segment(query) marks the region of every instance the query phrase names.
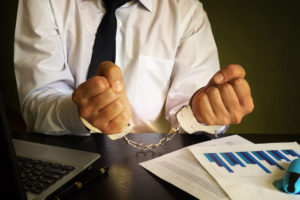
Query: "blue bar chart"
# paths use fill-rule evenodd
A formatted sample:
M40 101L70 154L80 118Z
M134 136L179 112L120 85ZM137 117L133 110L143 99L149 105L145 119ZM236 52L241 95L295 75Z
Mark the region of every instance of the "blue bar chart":
M263 173L270 174L272 173L272 169L276 168L280 170L285 170L285 167L280 163L285 162L290 162L295 159L300 157L298 153L291 149L286 149L282 150L269 150L247 151L228 152L208 153L203 153L209 162L214 163L217 167L225 169L229 173L236 173L236 171L250 166L255 167L262 171Z
M227 145L201 146L190 147L189 149L195 157L200 163L218 183L221 186L231 199L237 200L244 199L242 200L265 199L279 200L286 199L299 199L298 197L292 198L290 194L287 194L276 189L273 183L285 177L286 172L289 167L291 162L299 158L300 158L300 145L296 142L287 142L285 143L240 144L234 145Z

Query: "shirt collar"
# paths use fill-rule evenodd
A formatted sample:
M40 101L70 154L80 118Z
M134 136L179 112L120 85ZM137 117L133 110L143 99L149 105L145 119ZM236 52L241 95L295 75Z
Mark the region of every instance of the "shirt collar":
M148 10L151 12L152 12L152 1L154 0L136 0L138 1ZM84 1L93 1L91 0L81 0ZM100 0L96 0L94 1L98 1Z
M139 0L142 5L151 12L152 12L152 0Z

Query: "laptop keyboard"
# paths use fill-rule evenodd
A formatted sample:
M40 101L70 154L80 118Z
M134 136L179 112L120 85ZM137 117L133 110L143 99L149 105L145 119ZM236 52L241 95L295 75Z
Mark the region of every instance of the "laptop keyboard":
M17 161L19 166L21 179L24 185L24 187L27 192L31 192L36 194L40 194L41 193L51 185L53 184L67 174L75 169L74 167L66 165L44 161L32 159L21 157L17 157Z

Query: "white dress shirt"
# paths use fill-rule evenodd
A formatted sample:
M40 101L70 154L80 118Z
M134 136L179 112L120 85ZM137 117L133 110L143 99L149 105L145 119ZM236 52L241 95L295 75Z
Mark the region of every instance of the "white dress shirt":
M116 64L122 69L127 95L131 105L135 127L133 132L167 132L170 127L168 120L172 126L176 126L176 121L174 115L183 105L187 105L194 92L207 84L210 79L219 69L218 56L209 21L201 3L197 0L141 0L130 2L116 10L117 23L116 46ZM22 113L27 126L31 130L51 134L88 134L79 117L77 107L71 98L71 94L81 83L85 82L91 58L96 31L105 12L102 1L98 0L19 0L18 12L15 35L15 71Z

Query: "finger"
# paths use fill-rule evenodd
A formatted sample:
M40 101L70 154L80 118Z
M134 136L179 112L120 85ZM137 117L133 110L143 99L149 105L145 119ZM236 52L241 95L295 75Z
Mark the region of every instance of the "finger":
M78 87L72 95L73 100L77 103L83 103L80 101L89 101L87 100L99 94L105 90L109 87L109 84L106 78L102 76L95 76L89 79L85 82L78 86Z
M106 127L107 131L106 129L106 134L110 134L117 133L121 132L127 125L128 127L129 120L130 122L130 118L129 116L126 112L122 112L121 114L109 122L108 126Z
M230 84L226 83L220 86L219 85L220 91L220 93L224 104L226 108L229 112L231 120L231 123L237 124L241 121L243 113L242 114L241 108L238 97L237 96L233 88Z
M105 76L107 79L111 87L117 92L122 92L124 88L123 80L122 75L121 69L116 65L113 63L109 61L105 61L105 62L100 63L96 74L101 76Z
M206 92L208 96L212 109L216 117L216 119L215 123L219 125L226 125L230 123L230 115L225 106L222 99L220 92L218 88L211 86L213 87L209 87Z
M96 114L105 107L112 103L113 102L118 99L118 96L109 86L105 91L98 95L91 98L89 102L88 102L90 107L94 110L90 110L97 113Z
M203 123L204 122L200 114L199 109L198 102L199 102L198 98L199 100L199 95L203 93L204 92L200 92L201 88L198 92L195 92L191 100L190 101L190 105L192 110L195 117L198 121Z
M226 83L220 86L219 87L221 96L224 104L227 110L230 112L238 109L240 105L239 102L239 100L233 88L230 84Z
M213 125L215 120L215 116L210 103L209 100L209 99L206 93L200 93L198 97L198 102L196 102L196 109L197 107L196 113L196 117L199 116L200 116L201 120L203 120L199 122L203 122L207 124L208 125Z
M251 113L254 107L253 98L252 100L250 87L249 85L245 79L235 79L237 80L233 80L231 84L239 100L240 104L243 108L245 112L246 113Z
M193 99L194 99L198 98L199 94L203 92L207 89L208 86L205 86L201 88L196 91L191 98L189 104L192 108L193 106Z
M119 115L123 112L125 108L122 102L118 99L116 100L107 106L105 107L100 111L98 116L103 118L107 121L110 121Z
M225 67L218 72L214 75L210 82L210 84L214 84L219 85L225 83L234 79L240 78L244 78L246 73L243 67L239 65L236 65L232 64Z
M121 102L122 101L116 100L104 108L99 112L97 116L94 116L89 119L90 118L86 119L94 126L98 128L102 131L104 132L105 129L108 125L111 120L115 118L119 115L124 111L124 107Z

